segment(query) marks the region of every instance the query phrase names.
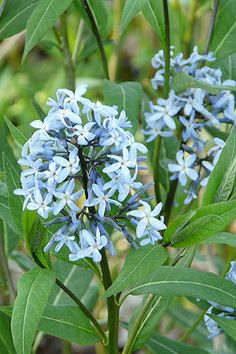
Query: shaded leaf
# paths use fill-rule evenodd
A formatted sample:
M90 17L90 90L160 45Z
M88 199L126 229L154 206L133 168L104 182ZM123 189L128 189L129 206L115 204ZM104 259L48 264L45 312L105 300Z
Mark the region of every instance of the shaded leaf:
M1 327L0 334L0 341L1 349L2 353L7 354L15 354L16 352L14 348L11 332L11 321L9 317L2 312L0 312L0 329Z
M164 29L163 6L161 1L151 0L149 0L146 4L142 10L143 14L152 27L155 32L161 40L162 41L164 41L165 35Z

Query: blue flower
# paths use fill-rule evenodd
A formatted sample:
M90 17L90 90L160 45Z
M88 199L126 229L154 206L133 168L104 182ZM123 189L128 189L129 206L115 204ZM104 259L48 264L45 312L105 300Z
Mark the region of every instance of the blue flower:
M49 193L45 195L47 196L43 197L39 189L37 188L35 188L32 200L27 204L27 209L32 210L37 210L37 213L44 218L48 218L48 215L51 210L51 208L49 205L52 201L52 195L53 194Z
M99 228L96 229L96 234L95 236L85 229L81 230L80 233L81 246L82 248L80 249L75 253L70 254L69 258L71 261L75 261L79 259L88 257L92 258L94 262L100 262L102 258L100 251L103 248L107 245L107 239L105 235L101 235L100 232Z
M140 204L145 208L142 210L133 210L127 213L128 216L132 216L136 218L140 219L137 225L136 234L138 238L139 238L143 237L148 230L148 228L150 233L150 228L156 231L162 230L166 229L166 226L163 221L156 218L156 217L160 212L162 208L162 203L157 204L157 205L152 212L150 205L146 202L140 200Z
M81 190L74 193L73 192L75 188L75 183L74 179L69 180L71 181L65 183L54 192L55 198L56 196L59 200L60 201L54 203L53 208L52 210L54 215L58 215L58 214L66 205L73 211L78 212L80 209L75 203L82 195L84 192L84 190Z
M195 154L189 155L185 160L184 157L184 152L181 150L177 152L176 157L178 163L176 164L169 163L168 166L170 172L175 173L171 178L173 179L177 179L178 178L181 185L184 186L187 184L187 175L191 180L196 181L198 177L198 175L197 171L193 168L192 168L196 160L196 156Z
M105 214L106 207L107 208L109 208L109 204L113 204L117 206L121 206L121 203L115 200L110 198L115 192L116 188L112 188L109 192L105 193L105 191L101 189L100 185L94 184L92 186L93 193L97 196L94 198L93 198L90 200L85 201L84 205L88 207L99 205L98 209L98 213L102 218Z
M75 175L76 174L80 171L80 162L78 156L78 151L77 149L73 149L75 150L71 151L67 159L63 157L57 156L53 157L53 159L57 164L63 168L59 175L60 182L57 183L59 183L63 181L66 177Z

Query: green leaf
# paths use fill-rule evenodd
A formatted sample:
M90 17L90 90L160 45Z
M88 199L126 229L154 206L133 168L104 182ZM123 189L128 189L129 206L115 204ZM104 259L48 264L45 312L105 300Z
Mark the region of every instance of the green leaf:
M198 347L195 347L191 345L179 342L169 338L161 336L155 335L156 336L152 336L147 344L148 348L151 349L152 352L156 354L190 354L188 353L195 354L208 354L210 353Z
M218 315L209 314L209 318L210 317L222 328L224 332L228 335L234 340L236 341L236 323L235 319L232 320L217 316Z
M5 121L9 129L14 140L18 145L20 148L25 144L27 140L26 138L21 131L16 128L9 119L5 117Z
M184 72L180 72L180 73L175 74L171 83L171 88L177 93L184 91L189 88L200 88L209 92L209 93L216 94L220 93L223 90L236 91L236 87L227 85L221 86L217 85L213 85L205 83L206 82L199 81L189 76L185 73Z
M0 306L0 312L4 314L8 317L11 317L12 316L13 306Z
M149 246L141 247L137 250L131 248L129 253L126 259L123 267L120 273L106 293L107 297L120 292L125 289L129 288L144 277L152 272L154 267L156 268L163 264L168 257L167 253L164 248L157 244L158 245L152 246L154 245Z
M213 203L217 201L226 201L230 195L235 183L236 169L236 127L234 127L231 132L222 151L219 159L211 174L204 194L203 199L202 205L207 205Z
M52 28L55 23L57 19L69 6L72 0L61 0L59 1L55 0L40 0L29 19L27 23L26 32L26 41L23 56L23 61L27 55L34 46L36 46L46 33Z
M204 300L211 301L230 307L236 308L236 285L230 281L221 278L212 273L198 271L191 269L178 268L161 266L160 268L147 277L141 282L131 289L130 294L137 295L148 293L150 293L161 296L187 296Z
M11 0L7 1L3 13L0 18L0 40L11 36L21 31L25 28L27 21L36 5L38 0Z
M203 241L204 244L225 244L230 246L236 248L236 235L228 232L221 232L211 237L206 240Z
M39 330L50 335L63 339L84 345L90 345L94 344L100 340L89 320L78 307L74 306L52 306L48 305L45 310L41 318L39 325Z
M106 38L110 30L109 21L109 14L104 0L88 0L90 5L90 8L92 12L100 34L102 38ZM86 12L82 3L81 0L76 0L75 2L75 6L81 16L87 25L89 29L93 32L93 28L91 24L91 22ZM97 46L96 41L97 40L93 37L94 38L95 46Z
M20 168L17 162L10 145L9 144L7 140L7 134L4 126L2 126L0 130L0 152L1 150L0 159L0 170L2 171L4 170L3 159L3 155L6 155L7 158L10 163L14 166L15 166L15 169L20 172Z
M175 231L174 230L175 225L178 223L178 219L174 221L171 225L171 230L174 231L172 235L170 235L170 231L167 236L170 240L171 244L177 247L184 247L189 246L203 242L206 239L219 232L224 230L235 218L236 212L236 201L231 201L229 202L225 202L213 204L197 209L193 212L192 217L190 217L185 226ZM182 220L182 216L180 219Z
M228 0L226 1L222 1L221 6L219 10L217 20L214 29L210 48L215 51L215 55L219 58L226 57L235 52L236 30L236 20L235 16L236 10L236 4L235 0Z
M222 72L224 81L225 80L235 80L236 78L236 53L233 54L225 58L220 59L215 61L214 63L214 67L216 68L220 68Z
M0 334L0 344L2 353L7 354L16 354L16 351L15 351L12 339L11 330L11 322L10 318L3 313L0 313L0 329L1 327Z
M8 198L2 197L0 195L0 219L2 219L11 229L11 230L17 234L19 234L19 231L12 217L10 207L9 209L8 202Z
M142 347L147 341L151 335L155 330L160 320L170 306L170 305L173 300L171 297L167 297L155 296L152 305L148 310L145 317L140 325L134 340L133 350L136 350ZM197 248L193 247L187 250L185 254L181 259L176 265L175 267L179 267L181 268L190 266L195 255ZM140 311L142 311L144 305L144 301L146 301L145 297L144 300L140 306L138 311L136 311L129 324L129 331L130 331Z
M72 264L68 264L58 259L53 265L53 269L56 274L57 278L61 280L77 297L81 299L85 293L88 288L94 274L90 269L82 268ZM57 287L56 284L53 290L49 299L49 303L53 305L70 305L75 303L62 289L58 289L58 285Z
M209 353L202 349L199 346L195 347L194 346L179 342L169 338L157 335L151 337L147 344L148 347L156 354L207 354Z
M162 41L164 41L165 36L164 25L163 6L162 2L160 1L153 0L149 0L146 4L142 10L143 14L148 22L149 22L155 32L161 40Z
M105 100L106 104L111 105L117 105L120 110L125 110L128 118L131 122L133 126L133 132L136 132L138 125L138 115L140 110L142 97L142 86L137 82L129 82L115 83L104 79L104 92Z
M23 230L22 229L22 219L21 221L22 216L23 200L22 196L15 195L14 192L15 189L20 187L20 175L10 163L7 158L7 157L4 153L3 156L3 161L5 174L5 178L8 192L8 203L10 210L12 218L19 231Z
M12 316L12 330L13 340L17 353L18 354L31 354L31 347L39 324L40 318L44 310L53 286L55 281L55 274L52 272L45 269L38 268L30 271L23 275L18 282L18 294L14 304Z
M134 17L139 13L148 2L148 0L126 0L125 3L122 13L122 15L120 29L121 34L123 33L126 28L128 24L132 19Z

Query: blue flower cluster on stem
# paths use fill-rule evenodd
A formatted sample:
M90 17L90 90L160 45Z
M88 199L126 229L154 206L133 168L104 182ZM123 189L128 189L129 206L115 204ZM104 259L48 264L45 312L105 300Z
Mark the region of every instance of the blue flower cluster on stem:
M151 211L150 200L145 194L149 185L144 185L137 179L139 170L146 168L143 164L147 150L145 146L137 142L129 129L133 127L123 110L119 113L116 106L108 106L98 102L93 102L84 96L87 90L87 85L81 85L73 92L66 89L58 89L57 94L57 100L49 99L48 104L51 108L43 121L37 120L30 123L36 130L23 147L22 156L19 163L26 168L22 171L21 178L22 188L15 190L15 194L25 196L24 208L35 210L43 218L48 220L44 224L49 227L54 224L59 225L58 229L45 247L45 251L49 251L54 245L56 253L64 246L70 250L69 259L73 261L87 257L91 258L96 262L100 262L102 257L101 250L108 249L113 256L115 252L108 230L108 226L120 231L135 248L137 242L128 228L132 224L137 227L137 239L141 245L155 242L162 238L159 231L166 228L163 217L159 220L157 216L161 210L161 203Z
M209 176L218 160L225 143L217 136L213 141L215 146L206 153L206 135L203 130L213 127L220 129L221 126L227 124L232 126L236 124L235 103L234 95L228 90L223 89L217 94L212 94L205 89L197 88L190 88L178 94L171 90L167 99L161 98L157 99L157 104L150 103L150 111L145 113L146 128L143 131L146 137L146 142L152 142L158 135L165 138L173 135L177 130L181 132L181 139L182 145L181 150L177 152L176 157L177 163L168 163L169 170L172 174L171 179L178 179L181 185L187 187L184 192L188 195L185 200L185 204L189 204L192 200L197 198L197 194L200 187L205 187L209 178ZM233 80L222 81L222 73L220 69L206 66L205 62L213 62L215 59L213 53L201 55L198 52L198 48L194 47L193 53L188 58L184 59L182 52L175 57L173 47L170 52L171 58L170 63L171 71L176 73L183 72L198 81L202 83L220 86L229 86L236 87L236 82ZM157 70L154 77L151 81L154 90L164 86L165 63L163 50L156 54L152 60L152 65ZM172 80L170 76L170 85Z

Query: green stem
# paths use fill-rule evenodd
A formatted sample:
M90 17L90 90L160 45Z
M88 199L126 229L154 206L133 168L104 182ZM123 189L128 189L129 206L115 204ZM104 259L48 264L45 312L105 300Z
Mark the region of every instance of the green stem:
M211 18L209 27L208 31L205 45L204 52L206 54L208 53L212 36L216 19L216 17L220 2L220 0L215 0Z
M62 34L61 42L62 48L64 55L64 62L66 77L68 87L72 90L76 89L75 88L75 69L73 64L69 47L68 33L67 26L67 15L65 12L61 17L61 36Z
M119 352L118 349L118 336L119 314L119 307L116 302L114 296L110 296L107 300L108 318L108 328L109 332L108 337L108 345L107 350L108 354L116 354ZM112 284L112 281L108 263L106 253L104 249L101 250L102 256L101 267L104 287L106 291Z
M138 334L140 330L140 328L146 316L146 314L151 306L154 298L155 296L152 294L150 294L147 299L147 300L137 318L131 330L127 341L123 350L122 354L128 354L132 353L132 349Z
M91 9L90 5L88 0L82 0L83 5L86 12L90 21L93 33L97 41L97 44L99 49L103 67L105 76L109 81L109 76L108 65L106 56L104 48L102 39L97 25L96 20Z
M90 320L93 324L98 334L104 342L105 343L107 342L107 338L106 335L98 322L87 308L73 292L69 289L58 279L56 279L56 283L72 300L79 306L81 310L86 316L86 317L90 319Z
M163 0L163 5L165 24L165 37L164 41L162 41L163 46L165 63L164 86L163 90L164 96L164 98L168 98L169 92L170 69L170 28L169 17L168 4L168 0ZM161 200L160 187L159 183L158 182L158 177L159 171L158 166L160 154L161 138L159 135L156 139L154 147L153 164L154 181L155 185L155 190L156 200L157 202Z
M132 349L136 339L141 330L142 330L144 322L146 322L146 317L149 310L152 306L155 299L155 295L151 294L150 294L147 299L145 304L138 316L131 330L127 341L123 350L122 354L128 354L132 353ZM183 250L177 254L171 261L169 265L174 266L182 259L184 255ZM160 296L157 301L158 303L161 299L161 298Z
M167 98L169 94L169 89L170 69L170 28L169 17L168 4L168 0L163 0L163 5L165 24L165 35L164 48L165 66L164 85L164 97Z
M156 201L157 203L161 201L161 196L159 180L158 181L159 173L159 167L160 169L159 161L161 142L161 136L157 136L157 137L154 144L153 163L153 174L155 186L154 185Z

